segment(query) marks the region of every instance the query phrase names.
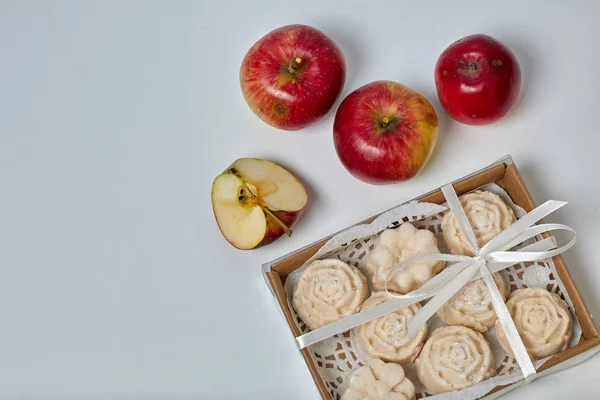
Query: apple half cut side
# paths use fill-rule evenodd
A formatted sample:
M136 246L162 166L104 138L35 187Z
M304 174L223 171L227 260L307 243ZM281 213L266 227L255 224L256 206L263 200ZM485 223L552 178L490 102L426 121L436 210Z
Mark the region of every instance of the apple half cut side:
M221 233L230 244L239 249L246 250L255 248L272 242L284 234L291 235L293 226L298 220L307 203L308 197L305 189L301 182L288 171L274 163L266 160L251 158L237 159L225 172L215 178L212 188L212 202L214 214Z

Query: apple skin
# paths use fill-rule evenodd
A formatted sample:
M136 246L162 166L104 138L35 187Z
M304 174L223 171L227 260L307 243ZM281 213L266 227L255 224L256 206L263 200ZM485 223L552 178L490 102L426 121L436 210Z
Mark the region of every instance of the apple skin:
M385 184L408 180L415 176L426 164L433 150L438 134L438 119L435 111L427 99L419 93L408 87L392 81L375 81L364 86L349 94L342 102L336 113L334 125L334 145L339 158L346 169L357 178L371 184Z
M508 113L516 102L520 91L521 75L519 63L513 53L501 42L489 36L481 34L476 34L460 39L449 46L440 56L435 67L435 82L439 99L446 112L454 119L459 122L470 125L486 125L498 121Z
M286 234L285 230L276 222L271 218L267 217L267 229L265 235L263 239L256 248L264 246L271 243ZM300 218L305 208L295 212L283 211L273 211L274 214L290 229L294 227Z
M339 47L330 39L320 31L312 27L303 25L288 25L270 32L253 45L244 57L240 70L240 84L245 99L252 111L265 122L273 127L285 130L299 130L322 119L331 108L339 95L345 80L345 59ZM294 64L296 59L300 60L300 64Z

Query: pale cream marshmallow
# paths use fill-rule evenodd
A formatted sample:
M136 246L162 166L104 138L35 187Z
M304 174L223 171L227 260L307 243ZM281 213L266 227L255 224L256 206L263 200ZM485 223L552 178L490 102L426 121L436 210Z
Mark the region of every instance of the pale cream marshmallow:
M477 190L459 197L459 199L475 235L479 247L483 246L496 236L515 222L516 218L512 209L497 194L487 191ZM468 241L461 231L452 212L450 211L444 215L441 226L443 231L444 238L452 254L465 255L473 256L474 253Z
M437 315L448 325L460 325L465 326L483 333L487 332L495 323L497 316L493 307L487 286L481 278L468 283L454 296L437 311ZM494 273L492 276L504 300L508 297L509 291L507 285L502 277L499 273Z
M371 359L363 366L356 370L351 378L348 388L341 397L341 400L415 400L415 388L412 382L406 377L403 369L399 364L387 363L377 359Z
M368 284L364 275L356 268L336 259L317 260L310 264L301 275L297 284L294 289L292 300L292 305L304 323L312 330L349 316L357 312L368 294Z
M354 328L355 338L361 352L368 358L376 358L388 362L403 364L413 362L424 344L428 331L426 323L410 338L407 333L407 323L422 306L416 303ZM382 291L373 293L361 306L361 311L377 306L394 298L386 292Z
M437 246L437 240L431 231L424 229L417 229L410 223L404 223L397 228L383 231L378 238L375 247L370 253L367 262L367 269L371 276L373 285L376 290L384 290L386 277L394 265L411 257L423 254L439 254L440 252ZM406 294L420 287L437 274L445 267L445 262L433 260L431 261L420 261L406 265L394 271L388 283L388 290L401 294Z
M495 362L493 354L489 344L481 334L469 328L458 326L446 326L435 330L425 344L415 363L419 379L430 394L437 394L465 388L476 384L496 375Z
M506 304L521 338L532 360L541 359L567 349L572 337L572 319L566 303L557 295L542 288L527 288L517 290L511 294ZM514 357L503 329L497 320L496 323L496 335L499 342L508 354Z

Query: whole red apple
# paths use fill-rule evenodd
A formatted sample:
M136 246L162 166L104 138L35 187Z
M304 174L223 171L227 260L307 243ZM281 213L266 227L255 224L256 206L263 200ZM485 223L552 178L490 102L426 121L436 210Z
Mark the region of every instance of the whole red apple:
M440 55L435 68L435 80L438 96L443 107L452 118L462 123L472 125L486 125L497 121L506 115L516 102L520 88L521 76L519 64L513 53L503 44L490 36L479 34L475 34L461 39L453 43Z
M288 25L270 32L253 45L244 58L240 70L240 79L242 91L246 101L255 114L268 124L284 130L298 130L318 121L330 110L342 89L345 78L345 62L342 52L336 44L319 30L306 25Z
M435 110L424 96L410 88L395 82L387 81L376 81L357 89L345 98L336 113L334 125L334 144L341 162L350 173L357 178L369 183L382 184L407 180L415 176L426 164L433 150L438 134L438 120Z

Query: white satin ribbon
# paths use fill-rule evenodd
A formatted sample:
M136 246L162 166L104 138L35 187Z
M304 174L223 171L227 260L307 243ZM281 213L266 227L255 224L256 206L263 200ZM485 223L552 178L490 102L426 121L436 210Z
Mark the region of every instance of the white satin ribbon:
M419 255L398 263L389 271L385 284L385 290L395 298L387 302L334 322L304 334L296 338L297 346L301 349L415 303L430 299L408 323L408 334L413 335L436 311L459 291L468 282L475 279L483 278L488 288L493 306L513 352L527 383L534 378L536 372L491 274L518 263L544 260L562 253L572 247L576 242L576 232L571 228L561 224L549 224L533 225L538 221L567 204L561 201L549 200L518 220L479 249L475 236L453 187L447 185L441 188L448 205L455 217L459 227L473 248L475 256L444 254L431 254ZM437 260L454 263L416 290L403 296L387 291L387 283L394 272L415 261ZM544 239L515 251L507 251L515 246L542 233L557 230L565 230L574 233L573 239L565 245L557 248L556 241L552 238Z

